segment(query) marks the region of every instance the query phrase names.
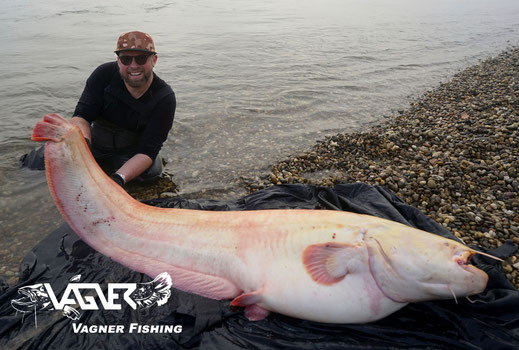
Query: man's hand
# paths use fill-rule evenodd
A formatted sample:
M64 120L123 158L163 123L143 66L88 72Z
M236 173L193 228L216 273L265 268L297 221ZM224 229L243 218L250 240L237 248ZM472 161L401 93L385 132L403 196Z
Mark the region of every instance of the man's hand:
M83 135L86 139L91 140L91 132L90 123L81 117L77 116L75 116L70 119L70 122L74 125L79 127Z

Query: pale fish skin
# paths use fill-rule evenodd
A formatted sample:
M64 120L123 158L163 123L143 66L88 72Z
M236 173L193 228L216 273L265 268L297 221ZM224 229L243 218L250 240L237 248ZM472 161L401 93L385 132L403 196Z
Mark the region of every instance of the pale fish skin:
M221 212L159 208L145 205L135 200L109 178L96 164L79 129L56 114L49 114L34 127L33 140L48 141L45 152L46 172L50 191L62 215L78 235L95 250L132 269L154 277L165 271L172 276L172 287L214 299L234 299L231 304L245 307L245 315L251 320L263 319L272 311L298 318L325 323L363 323L378 320L400 309L410 302L466 296L482 292L486 287L488 276L482 271L467 263L470 256L477 252L457 242L394 222L370 216L338 211L320 210L276 210Z

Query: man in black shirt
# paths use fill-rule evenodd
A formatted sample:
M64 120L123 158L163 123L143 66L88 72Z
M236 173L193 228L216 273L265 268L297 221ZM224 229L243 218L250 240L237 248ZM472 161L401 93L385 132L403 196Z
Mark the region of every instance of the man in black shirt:
M112 179L121 185L137 178L144 180L158 177L162 171L162 161L158 154L172 126L176 104L175 96L172 88L152 71L157 61L157 56L152 38L146 33L135 31L120 35L115 52L117 56L117 61L103 64L96 69L87 80L86 85L74 112L71 122L79 127L91 147L93 156L106 171L113 172ZM30 155L24 158L23 163L31 163L33 157Z

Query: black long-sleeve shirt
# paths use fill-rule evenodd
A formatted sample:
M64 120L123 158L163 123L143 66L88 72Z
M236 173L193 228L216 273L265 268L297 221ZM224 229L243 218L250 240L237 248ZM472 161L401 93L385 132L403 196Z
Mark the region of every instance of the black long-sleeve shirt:
M91 123L100 117L124 129L139 133L139 142L135 149L135 154L140 153L147 155L152 159L156 157L166 139L172 126L176 107L175 95L171 87L154 73L151 86L140 99L135 99L128 91L120 75L116 61L99 65L87 80L86 85L74 112L74 116L79 116Z

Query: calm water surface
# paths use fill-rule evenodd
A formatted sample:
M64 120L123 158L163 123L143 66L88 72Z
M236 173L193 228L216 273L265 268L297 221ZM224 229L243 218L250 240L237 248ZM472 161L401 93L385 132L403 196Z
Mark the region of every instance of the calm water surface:
M44 114L54 112L70 117L87 77L98 64L115 59L113 53L118 34L136 29L152 33L159 55L156 73L174 87L178 100L174 125L162 154L169 161L168 168L184 196L209 198L213 193L237 193L236 178L263 173L271 163L299 150L307 148L326 135L365 128L397 109L405 108L409 101L461 69L518 43L519 1L513 0L392 0L320 0L271 0L257 1L235 0L165 1L64 1L42 2L2 0L0 43L4 52L0 72L0 275L14 269L22 255L62 221L49 196L43 172L18 169L18 157L37 145L29 139L33 126Z

